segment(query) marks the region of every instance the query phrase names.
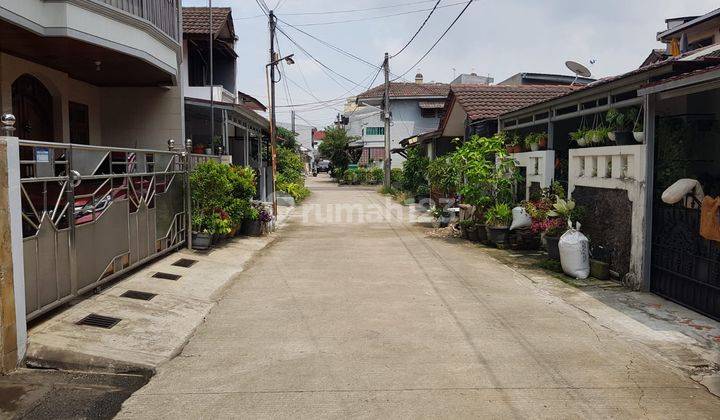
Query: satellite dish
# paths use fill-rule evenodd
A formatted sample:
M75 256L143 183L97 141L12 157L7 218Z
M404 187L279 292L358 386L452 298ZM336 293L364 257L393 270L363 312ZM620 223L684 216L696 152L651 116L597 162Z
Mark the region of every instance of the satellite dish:
M577 62L573 61L566 61L566 65L569 70L573 72L576 76L581 77L590 77L591 73L589 69L583 65Z

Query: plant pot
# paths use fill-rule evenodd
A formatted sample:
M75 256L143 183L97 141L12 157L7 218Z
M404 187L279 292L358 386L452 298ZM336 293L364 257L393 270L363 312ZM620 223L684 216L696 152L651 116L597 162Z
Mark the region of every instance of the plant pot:
M262 232L262 222L259 220L244 220L242 224L241 230L243 235L250 236L261 236Z
M546 248L549 258L555 260L560 260L559 245L558 247L560 238L558 237L553 237L545 235Z
M539 143L538 144L540 149L542 150L546 150L547 148L548 141L547 137L544 137L539 139Z
M607 280L610 278L609 267L608 263L597 260L591 259L590 262L590 276L600 280Z
M479 235L480 229L478 225L476 225L471 228L468 229L468 239L473 242L479 242Z
M633 132L633 136L634 138L637 143L644 143L645 141L645 136L644 131L639 131L637 132Z
M488 241L488 237L487 232L486 225L477 225L477 231L476 229L477 235L477 242L483 243L487 243Z
M582 138L576 140L576 141L579 147L585 147L589 144L589 140L584 137Z
M196 154L203 154L204 150L204 148L202 145L198 145L193 147L193 153Z
M204 151L205 155L212 155L213 153L213 152L212 148L205 148Z
M523 151L522 146L518 145L515 145L513 151L514 149L514 153L521 153Z
M507 241L508 227L496 227L486 226L487 238L489 241L495 244L503 244Z
M212 235L208 233L195 233L195 231L192 235L192 248L198 250L205 250L211 247L212 240Z
M608 137L612 142L616 142L616 132L614 132L612 131L608 133Z
M538 143L533 143L535 144L530 144L530 150L534 152L539 150L540 147Z
M631 132L615 132L616 143L619 145L631 145L636 144L633 138L633 136Z

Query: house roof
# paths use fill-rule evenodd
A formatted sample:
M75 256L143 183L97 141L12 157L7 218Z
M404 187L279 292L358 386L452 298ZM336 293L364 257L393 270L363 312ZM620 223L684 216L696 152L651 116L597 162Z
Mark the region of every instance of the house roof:
M681 24L669 29L662 31L657 34L657 40L662 41L673 35L683 31L689 28L714 18L720 16L720 7L704 15L696 17L681 18L669 19L670 20L681 20L690 19Z
M696 69L682 73L669 77L652 82L642 86L642 89L646 89L659 86L666 85L670 83L683 80L702 75L708 73L720 71L720 64L708 67Z
M182 7L183 31L184 34L197 35L209 34L210 10L208 7ZM221 32L225 24L229 25L229 29L233 38L235 36L234 29L231 17L231 8L227 7L213 7L212 10L213 35L217 38Z
M238 97L243 105L250 109L257 111L268 111L265 105L257 99L250 95L240 91L238 91Z
M547 99L536 104L527 105L519 109L508 111L502 114L516 113L513 111L520 111L524 108L529 108L535 105L546 102L551 102L564 97L596 89L614 82L629 78L633 76L642 75L666 67L670 68L671 72L687 72L711 66L720 63L720 60L716 54L720 54L720 46L714 45L687 52L681 55L657 62L629 71L625 73L600 79L587 85L579 86L574 89L556 97Z
M326 132L323 130L319 130L321 131L316 131L313 135L313 140L320 141L324 140L326 136Z
M446 97L449 91L450 85L442 83L420 83L398 82L390 82L390 98L409 97L416 98L439 97ZM358 95L358 99L382 98L384 94L385 85L379 85Z
M504 113L566 94L574 89L568 86L548 85L521 85L517 86L505 85L453 85L447 101L457 100L467 114L469 119L474 121L486 119L493 119Z

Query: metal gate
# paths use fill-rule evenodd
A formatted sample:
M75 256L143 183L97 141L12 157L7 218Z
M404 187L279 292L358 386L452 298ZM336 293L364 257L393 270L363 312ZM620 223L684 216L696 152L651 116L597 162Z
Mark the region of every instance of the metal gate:
M114 148L54 143L29 142L20 140L20 167L27 318L32 319L85 292L92 289L157 256L177 248L185 243L187 228L186 197L188 160L179 152Z
M670 205L663 203L660 197L663 191L674 182L682 178L700 179L706 194L718 195L720 188L717 176L708 176L708 170L720 166L720 156L712 156L713 148L707 146L719 141L716 123L713 116L701 115L685 115L658 119L654 168L655 184L653 211L651 274L651 291L668 299L689 307L710 317L720 320L720 244L714 241L707 240L700 235L700 217L699 202L691 197L686 198L688 205L681 203Z

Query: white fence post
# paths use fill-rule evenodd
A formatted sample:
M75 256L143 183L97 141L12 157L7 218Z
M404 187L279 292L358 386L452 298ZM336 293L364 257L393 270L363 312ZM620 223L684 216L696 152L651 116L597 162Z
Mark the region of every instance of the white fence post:
M15 368L25 356L27 337L27 331L25 311L25 292L21 210L19 145L17 137L11 137L15 118L9 114L4 114L0 119L3 126L0 133L0 237L2 241L0 248L0 372L7 372Z

